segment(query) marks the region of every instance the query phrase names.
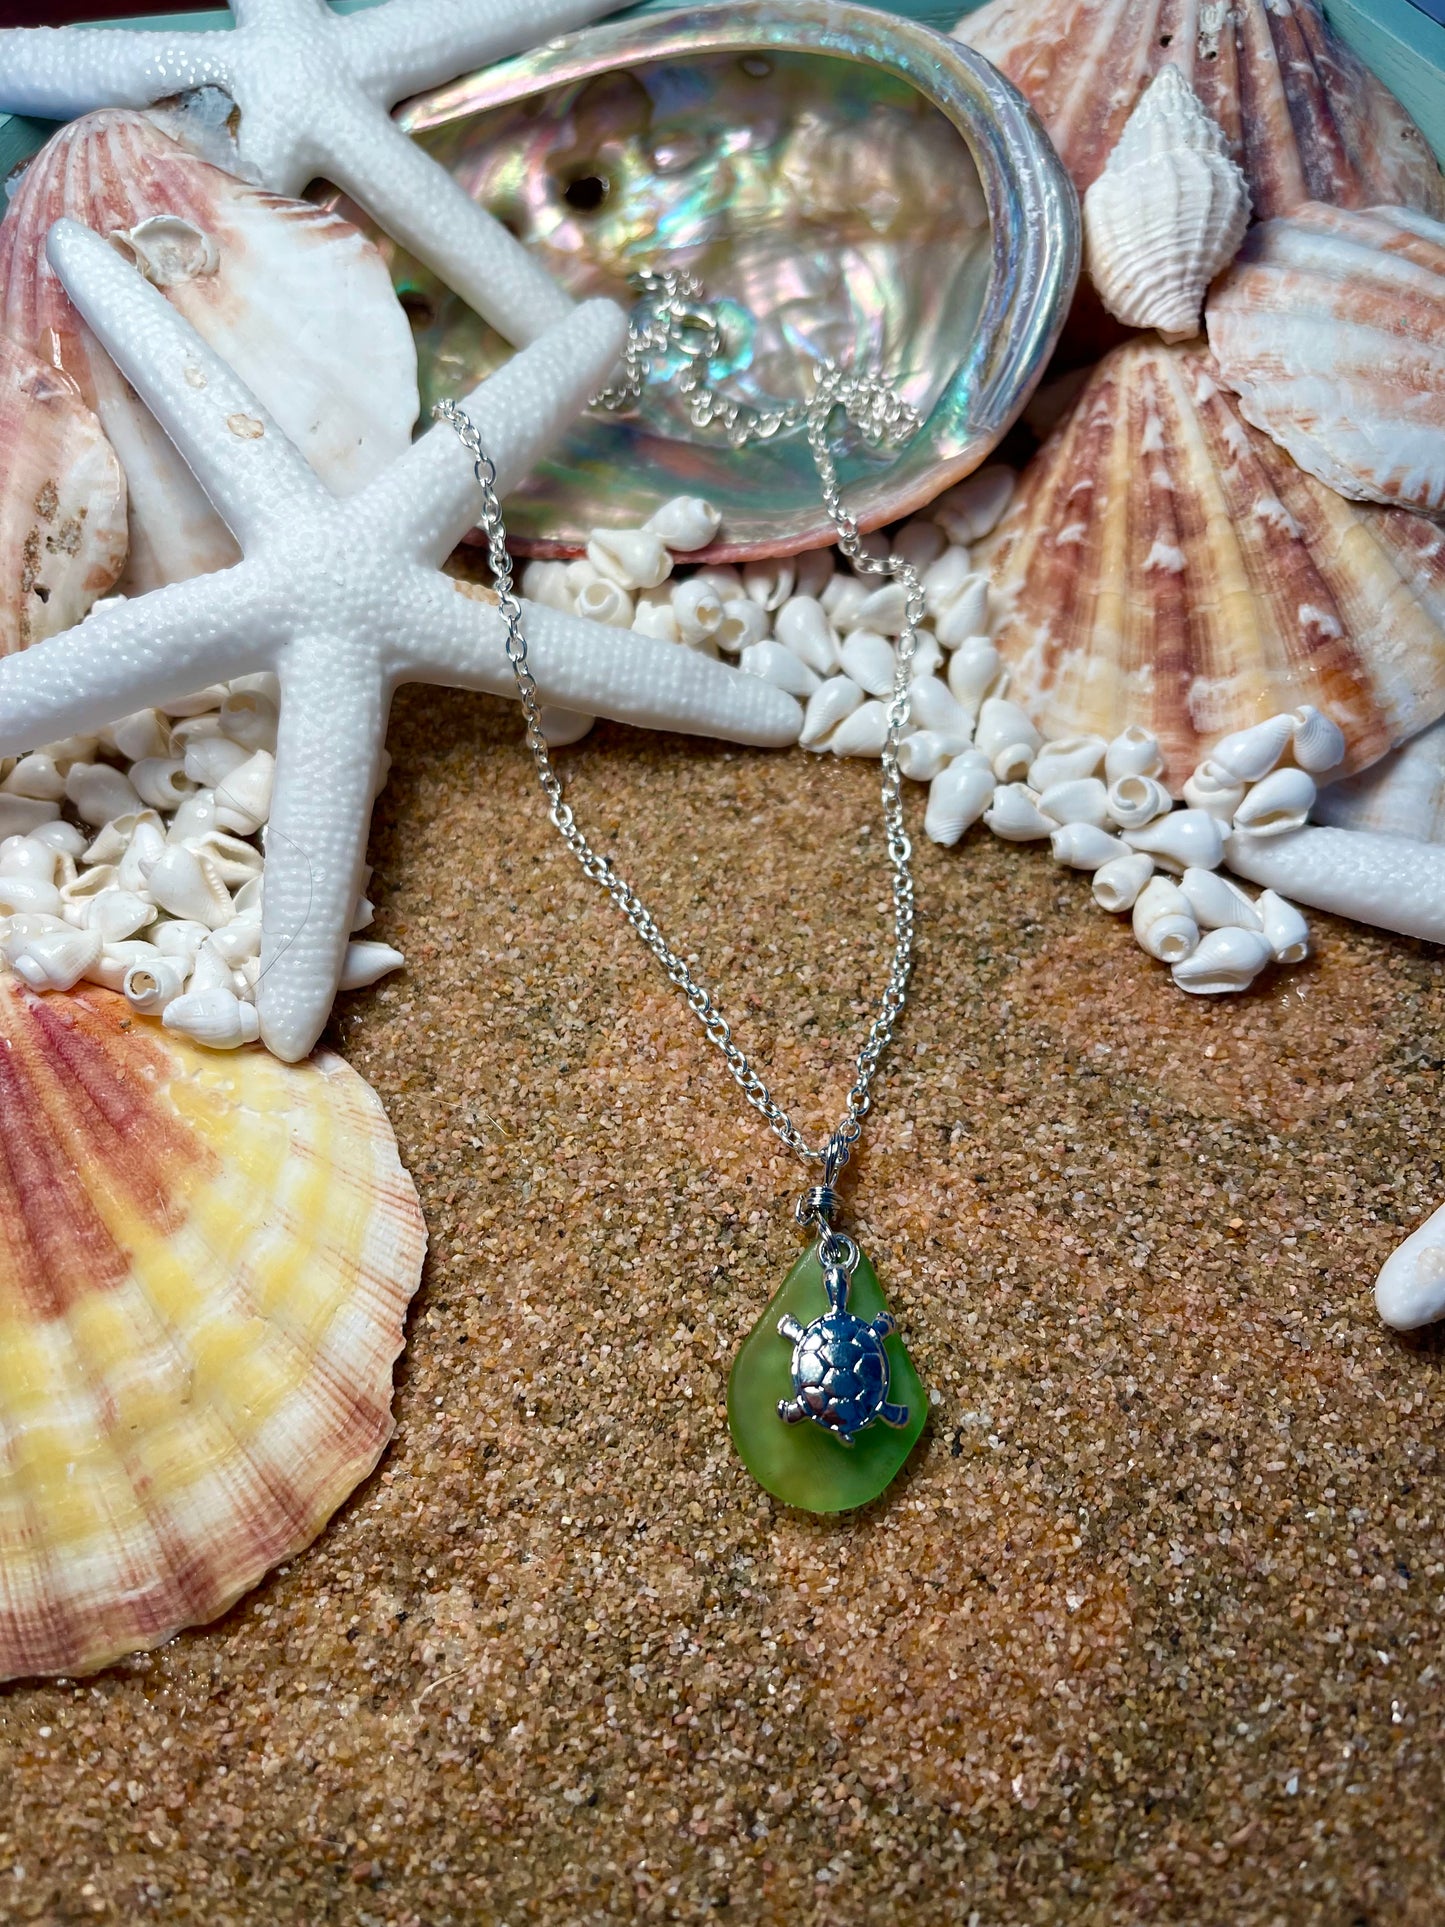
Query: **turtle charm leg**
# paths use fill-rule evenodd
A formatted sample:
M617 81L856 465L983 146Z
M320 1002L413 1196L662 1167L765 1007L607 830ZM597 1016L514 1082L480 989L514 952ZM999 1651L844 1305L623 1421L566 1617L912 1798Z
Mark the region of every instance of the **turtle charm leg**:
M779 1335L790 1342L796 1344L804 1337L804 1328L792 1315L786 1314L778 1320L777 1328Z
M885 1401L879 1409L878 1418L884 1424L896 1429L904 1429L910 1422L910 1407Z

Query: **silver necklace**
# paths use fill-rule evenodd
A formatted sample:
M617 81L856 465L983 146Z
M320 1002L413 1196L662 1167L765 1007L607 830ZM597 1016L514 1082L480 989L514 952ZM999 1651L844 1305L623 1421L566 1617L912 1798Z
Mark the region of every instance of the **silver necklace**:
M823 1171L797 1202L796 1221L816 1236L811 1252L795 1266L740 1356L732 1382L764 1325L791 1343L791 1395L774 1400L774 1422L834 1445L873 1443L886 1486L917 1436L925 1413L889 1396L900 1361L917 1383L894 1327L867 1267L879 1308L871 1318L857 1317L847 1302L865 1260L854 1240L836 1228L838 1179L871 1111L873 1081L906 1003L913 956L915 895L897 751L909 718L911 670L926 603L918 573L905 559L870 555L841 494L828 430L839 410L869 443L892 443L918 432L920 417L882 379L821 361L810 400L761 408L729 399L712 387L708 372L725 345L721 324L693 277L669 271L637 277L644 300L630 324L621 380L598 396L595 404L620 413L639 400L661 355L682 357L671 383L688 401L690 419L699 430L719 425L734 446L804 431L839 547L858 573L899 580L907 599L882 756L881 802L892 885L894 945L887 981L860 1050L842 1118L823 1142L810 1145L737 1042L715 996L669 943L648 907L608 858L594 849L575 820L541 726L542 698L531 671L493 464L470 417L452 401L438 402L432 414L452 427L472 458L483 500L480 518L525 725L525 735L551 822L587 877L605 891L679 991L740 1090L788 1149ZM729 1401L735 1439L756 1477L791 1502L830 1512L864 1500L815 1504L803 1493L818 1484L825 1502L838 1480L764 1476L740 1438L731 1385ZM802 1323L789 1306L810 1297L813 1310L820 1288L827 1306ZM878 1427L898 1433L902 1450L882 1451ZM809 1444L799 1470L828 1470Z

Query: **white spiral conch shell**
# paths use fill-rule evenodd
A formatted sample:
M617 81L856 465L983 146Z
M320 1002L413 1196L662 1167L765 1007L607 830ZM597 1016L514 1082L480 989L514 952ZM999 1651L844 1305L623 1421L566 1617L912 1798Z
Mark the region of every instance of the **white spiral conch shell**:
M898 750L899 767L904 776L915 782L930 782L969 747L966 737L937 730L926 729L917 731L901 740Z
M1313 780L1304 770L1285 766L1273 771L1250 789L1235 812L1234 827L1257 836L1283 834L1301 827L1307 822L1317 794Z
M1176 67L1166 65L1140 98L1103 170L1083 199L1086 267L1106 309L1129 326L1157 329L1166 340L1186 339L1199 331L1202 305L1209 283L1235 256L1248 224L1251 202L1246 178L1229 155L1224 136Z
M1194 995L1225 995L1245 990L1271 959L1271 945L1262 933L1232 926L1222 926L1206 932L1190 956L1173 965L1172 974L1176 986Z
M869 699L856 708L838 724L829 738L827 747L836 755L872 758L881 755L888 732L887 706L879 700Z
M757 675L805 701L821 686L821 678L786 647L778 642L765 638L748 645L741 653L740 666L745 673Z
M1378 1274L1375 1290L1377 1311L1385 1323L1399 1331L1415 1330L1445 1315L1445 1207L1441 1207L1396 1248Z
M1055 861L1065 866L1084 871L1095 872L1109 862L1126 858L1131 854L1126 845L1099 827L1086 822L1075 821L1062 826L1051 834L1051 852Z
M949 661L946 680L949 690L970 716L976 715L982 702L999 680L1000 658L992 644L985 636L971 636L959 646Z
M1133 903L1132 925L1136 939L1148 954L1167 964L1176 965L1192 954L1199 941L1199 929L1188 901L1178 884L1168 878L1155 876L1148 881Z
M1109 793L1102 781L1094 776L1061 780L1039 790L1039 809L1059 824L1085 823L1102 830L1109 819Z
M1030 785L1042 793L1060 782L1092 778L1104 761L1107 745L1103 737L1091 735L1077 735L1058 738L1045 744L1031 767L1029 774Z
M1227 825L1232 822L1234 811L1245 796L1246 784L1231 771L1213 758L1206 758L1194 771L1183 786L1183 800L1187 807L1204 809Z
M992 801L995 785L991 763L980 751L968 750L961 755L932 779L924 824L925 834L933 841L945 846L955 844L969 827L981 817Z
M1095 901L1105 910L1116 914L1130 911L1153 874L1154 866L1151 858L1143 852L1130 852L1126 855L1113 858L1098 868L1093 874L1092 893Z
M808 699L799 740L802 747L817 750L825 749L833 732L843 721L863 704L865 698L862 688L846 676L838 675L825 679Z
M1060 826L1038 811L1036 794L1023 783L1015 781L1000 785L995 789L991 806L984 814L984 821L995 835L1006 841L1027 841L1050 837Z
M1235 927L1256 932L1263 928L1261 915L1242 890L1216 870L1190 868L1185 870L1180 880L1180 887L1201 930Z
M1150 855L1160 867L1180 873L1189 868L1211 869L1217 867L1224 853L1224 825L1204 810L1184 808L1157 818L1139 830L1125 832L1125 840L1130 847Z

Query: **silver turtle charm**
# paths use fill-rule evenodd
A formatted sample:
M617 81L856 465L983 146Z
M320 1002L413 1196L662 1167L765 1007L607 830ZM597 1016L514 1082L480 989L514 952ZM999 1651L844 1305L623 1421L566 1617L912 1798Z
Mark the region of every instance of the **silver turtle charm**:
M805 1327L788 1314L779 1319L778 1333L794 1345L790 1369L795 1397L778 1402L778 1416L789 1425L811 1420L845 1445L876 1420L899 1429L909 1424L909 1407L888 1402L889 1362L883 1341L895 1328L895 1319L885 1310L869 1323L847 1312L850 1266L829 1262L824 1264L823 1281L830 1309Z

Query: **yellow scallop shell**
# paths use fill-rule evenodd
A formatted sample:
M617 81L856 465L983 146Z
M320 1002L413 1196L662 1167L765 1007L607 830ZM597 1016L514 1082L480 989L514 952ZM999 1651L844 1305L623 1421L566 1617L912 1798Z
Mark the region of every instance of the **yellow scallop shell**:
M38 997L12 977L0 977L0 1676L87 1672L221 1613L273 1566L303 1549L376 1462L391 1432L392 1372L426 1245L420 1210L377 1097L347 1064L323 1051L302 1065L284 1065L259 1048L215 1054L136 1020L123 1000L99 989Z

